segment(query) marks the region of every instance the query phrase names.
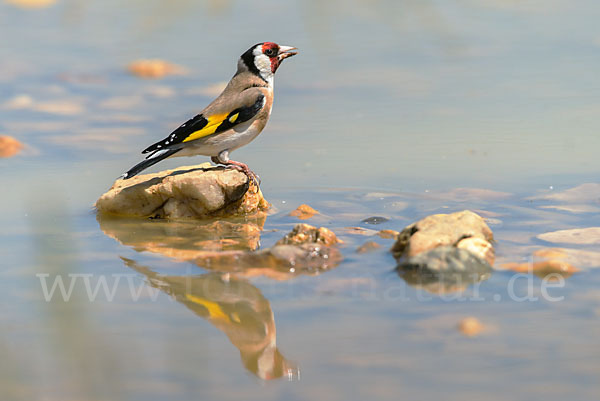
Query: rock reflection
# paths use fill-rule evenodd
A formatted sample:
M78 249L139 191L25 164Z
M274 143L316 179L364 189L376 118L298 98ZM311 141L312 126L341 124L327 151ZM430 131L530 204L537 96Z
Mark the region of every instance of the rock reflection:
M222 220L205 222L194 220L171 221L131 219L105 216L98 214L97 218L103 233L123 244L132 247L139 252L148 251L166 256L179 261L191 262L205 269L226 273L234 273L239 277L265 276L278 280L287 280L302 274L315 275L337 266L343 257L338 249L323 242L323 236L316 236L314 241L300 244L277 244L270 249L258 250L260 243L260 234L266 218L266 214L259 214L252 220L243 219L235 220ZM326 232L322 227L318 232Z
M416 288L421 289L433 294L440 294L459 293L464 291L471 285L488 279L491 275L492 269L486 261L463 249L445 246L436 248L432 250L410 258L400 260L397 267L398 274L410 285Z
M268 380L287 376L290 380L298 377L298 367L283 356L276 345L276 330L273 313L269 302L257 288L244 279L235 277L228 274L210 273L197 276L168 276L160 275L130 259L122 258L126 266L145 276L150 286L158 289L169 295L199 316L205 319L227 335L232 344L239 350L242 362L245 368L261 379Z
M415 270L405 270L398 268L398 273L406 283L415 288L424 290L432 294L440 295L456 293L461 293L467 290L469 286L488 279L492 273L474 273L470 275L462 275L454 273L447 273L435 274L428 272L423 272Z
M98 215L97 220L102 231L108 236L125 245L130 246L139 251L148 251L183 261L192 261L215 251L242 250L256 250L260 245L260 234L266 219L266 214L259 213L252 218L205 221L191 220L183 220L175 221L117 217Z

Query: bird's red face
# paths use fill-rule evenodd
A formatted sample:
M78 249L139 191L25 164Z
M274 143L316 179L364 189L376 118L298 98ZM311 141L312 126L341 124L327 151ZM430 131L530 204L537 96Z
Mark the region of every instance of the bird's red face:
M274 74L281 63L285 59L289 57L293 56L298 53L291 50L296 50L296 48L291 46L281 46L275 43L271 42L264 42L261 49L262 53L269 58L271 65L271 72Z
M238 65L258 75L268 82L272 83L274 74L284 59L293 56L297 54L295 47L279 45L272 42L264 42L255 45L242 54Z

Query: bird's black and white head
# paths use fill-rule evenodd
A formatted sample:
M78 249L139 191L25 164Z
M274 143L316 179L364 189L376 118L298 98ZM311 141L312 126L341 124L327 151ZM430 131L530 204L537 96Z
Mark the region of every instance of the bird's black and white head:
M240 58L238 65L238 72L246 70L258 75L272 86L274 75L283 60L297 54L295 47L279 45L272 42L264 42L256 45L247 50Z

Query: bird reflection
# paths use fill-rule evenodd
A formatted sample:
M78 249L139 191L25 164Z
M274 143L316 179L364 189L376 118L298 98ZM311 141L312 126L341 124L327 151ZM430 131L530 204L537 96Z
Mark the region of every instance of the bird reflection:
M276 346L276 330L273 313L269 302L257 288L244 279L234 277L227 274L211 273L193 276L168 276L160 275L130 259L122 258L126 266L145 276L150 286L158 289L169 295L199 316L205 319L227 335L232 344L240 351L240 356L244 367L258 377L264 380L276 379L285 376L289 379L297 378L299 372L296 365L285 359Z

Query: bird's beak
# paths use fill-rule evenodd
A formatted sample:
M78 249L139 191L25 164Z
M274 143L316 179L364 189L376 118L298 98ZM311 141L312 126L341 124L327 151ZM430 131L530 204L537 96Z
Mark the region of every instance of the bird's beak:
M295 55L299 52L294 52L291 50L297 50L297 48L296 47L288 46L279 46L278 58L280 62L287 58Z

